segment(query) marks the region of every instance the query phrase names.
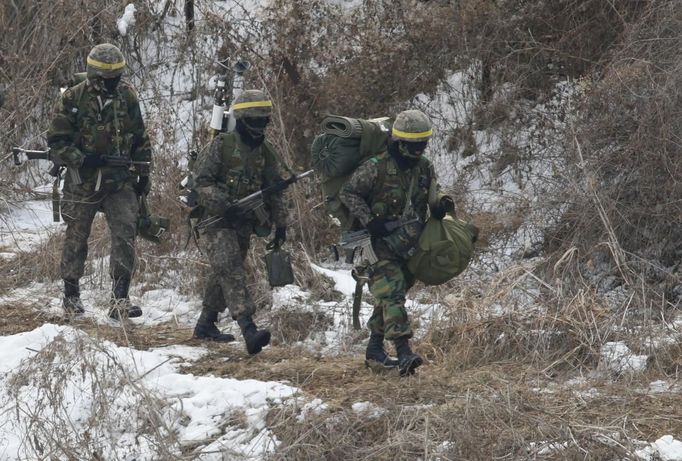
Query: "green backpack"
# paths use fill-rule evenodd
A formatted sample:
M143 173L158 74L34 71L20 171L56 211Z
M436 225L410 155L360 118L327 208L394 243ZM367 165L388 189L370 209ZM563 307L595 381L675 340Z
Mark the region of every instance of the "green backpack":
M312 168L321 175L321 183L327 212L339 220L343 230L350 229L353 219L351 213L339 200L338 195L342 187L350 178L355 169L366 160L385 149L393 121L387 117L368 120L331 115L322 120L322 133L315 138L311 146Z
M474 243L478 235L478 227L447 215L441 220L429 219L419 237L417 248L415 252L408 261L408 269L417 279L428 285L439 285L445 283L465 270L471 260L474 249Z

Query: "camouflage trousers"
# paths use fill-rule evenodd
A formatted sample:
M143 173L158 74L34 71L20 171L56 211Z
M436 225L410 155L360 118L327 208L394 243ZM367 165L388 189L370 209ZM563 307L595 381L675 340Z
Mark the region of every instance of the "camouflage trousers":
M111 236L110 261L109 273L112 278L116 280L125 278L130 279L135 268L135 241L139 208L137 197L131 185L125 184L120 190L113 192L88 192L77 189L73 191L65 191L62 198L61 215L67 225L61 263L61 274L63 279L80 279L83 275L88 252L88 241L93 221L97 212L102 211L105 215Z
M405 305L407 291L413 286L415 280L413 275L407 270L405 262L383 259L372 266L372 271L368 285L370 292L375 297L375 303L373 313L368 322L370 332L383 335L390 340L403 336L412 337L412 332Z
M250 230L239 230L224 228L209 228L201 233L199 241L209 261L211 272L206 286L202 303L203 308L211 311L224 312L227 307L233 319L251 316L255 313L255 304L246 285L246 275L244 267L244 262L249 249Z

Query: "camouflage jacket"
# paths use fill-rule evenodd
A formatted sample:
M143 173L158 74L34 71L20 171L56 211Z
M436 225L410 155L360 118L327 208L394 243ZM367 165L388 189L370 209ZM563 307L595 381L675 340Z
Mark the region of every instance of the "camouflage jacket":
M193 170L194 184L199 196L199 203L204 209L204 219L214 216L222 216L230 204L253 193L282 180L279 170L279 163L273 147L266 141L258 147L251 148L243 142L237 132L222 133L215 138L207 150L201 153L195 162ZM272 223L277 227L287 226L287 212L283 198L283 192L264 195L264 202ZM223 227L252 226L257 222L256 218L252 212L245 215L242 222L230 223L221 218L216 224Z
M426 219L428 204L428 197L431 180L436 178L432 163L427 158L421 158L418 164L413 168L404 172L399 169L395 161L386 152L369 159L356 169L352 176L342 188L339 195L340 200L345 204L356 219L364 226L374 218L384 218L392 220L400 218L404 212L407 199L407 193L414 178L414 184L411 197L413 211L423 223Z
M432 181L436 179L433 167L429 160L422 157L416 166L406 171L401 171L393 158L386 152L366 161L357 168L349 180L342 188L339 194L340 200L360 222L364 227L373 218L381 218L393 221L402 218L412 223L399 228L387 237L373 240L373 247L379 259L391 259L406 260L414 253L420 233L427 218L429 202L429 192ZM418 218L416 222L412 222L414 218Z
M142 117L136 92L128 82L121 81L113 98L106 98L93 89L86 80L64 91L56 104L55 115L47 133L47 140L52 153L69 168L78 168L82 179L84 188L92 190L98 178L98 170L81 167L85 155L120 156L137 161L151 161L151 148ZM127 167L105 167L101 168L100 181L105 184L121 185L131 179L131 173ZM133 174L138 175L148 175L150 167L140 166L135 168ZM67 174L65 188L73 187L70 183L71 178Z

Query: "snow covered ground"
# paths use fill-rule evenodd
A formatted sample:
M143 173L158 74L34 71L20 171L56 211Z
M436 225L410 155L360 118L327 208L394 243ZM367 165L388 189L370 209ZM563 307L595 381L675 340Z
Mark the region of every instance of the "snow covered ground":
M199 444L200 460L223 460L228 452L232 460L260 460L278 444L266 426L264 418L269 408L297 395L298 390L286 384L205 376L194 376L178 372L178 366L200 358L207 351L200 347L175 346L148 351L142 351L93 340L74 328L47 324L32 331L0 338L0 414L5 415L0 427L0 459L32 459L40 450L37 440L50 440L50 430L55 431L54 437L64 437L64 445L78 446L79 438L83 443L82 460L91 458L86 447L95 447L104 459L156 460L163 453L156 444L165 440L177 440L177 445L163 448L175 454L184 446ZM158 426L151 431L145 429L145 419L151 420ZM60 421L63 427L52 428L51 423ZM46 367L48 375L40 374Z
M60 224L52 221L52 206L50 201L33 200L22 203L15 207L9 207L7 214L0 214L0 249L0 257L11 257L18 252L30 250L34 245L43 241L60 228Z
M299 421L312 412L324 411L327 403L314 397L304 397L301 391L286 382L247 380L185 374L178 369L197 360L207 353L206 348L174 345L143 351L96 339L73 327L45 324L32 331L0 338L0 414L5 415L0 426L0 459L31 459L39 450L36 440L50 440L50 435L68 439L71 446L96 447L105 459L159 459L163 454L158 442L163 439L169 454L191 447L198 460L260 460L277 447L278 441L267 426L265 416L271 407L295 402L300 408ZM291 308L324 312L333 319L325 330L302 341L298 346L326 355L359 354L364 346L354 339L350 312L355 284L346 265L325 267L314 265L313 269L331 278L344 297L341 301L327 302L311 299L310 293L293 284L273 290L272 313ZM180 295L171 287L147 292L139 299L145 307L145 316L131 321L138 325L150 326L169 321L186 326L194 325L201 300ZM35 283L0 297L0 305L31 300L33 307L55 314L60 311L59 286ZM37 201L23 204L21 210L10 214L20 218L12 227L18 241L38 243L45 221L25 217L45 215L46 203ZM621 343L604 344L603 367L617 373L641 371L647 357L634 354ZM651 443L630 441L640 448L636 455L643 460L682 460L682 442L668 434ZM435 320L448 314L440 304L423 304L410 297L407 307L420 326L417 337ZM84 299L88 305L105 300L108 295L105 291L85 290ZM96 323L112 325L105 312L92 309L85 316ZM647 392L670 392L675 385L657 380ZM533 451L560 452L561 446L539 443ZM360 319L365 322L371 313L371 305L363 303ZM352 411L369 412L369 403L358 401ZM232 321L226 320L220 325L224 330L238 333ZM157 429L151 432L145 424L146 420L154 420ZM381 415L382 409L371 406L372 414ZM56 429L51 426L56 420L64 426ZM82 452L84 459L93 454Z

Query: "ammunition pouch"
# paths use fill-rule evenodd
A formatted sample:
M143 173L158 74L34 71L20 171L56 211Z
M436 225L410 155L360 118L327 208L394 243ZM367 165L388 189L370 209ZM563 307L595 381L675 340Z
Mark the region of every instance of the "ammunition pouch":
M264 256L268 276L268 280L271 287L279 287L294 283L294 276L292 267L290 254L279 247L275 247Z
M160 243L162 237L168 230L170 226L170 220L167 218L152 215L150 216L139 216L137 225L138 235L146 240L156 243Z

